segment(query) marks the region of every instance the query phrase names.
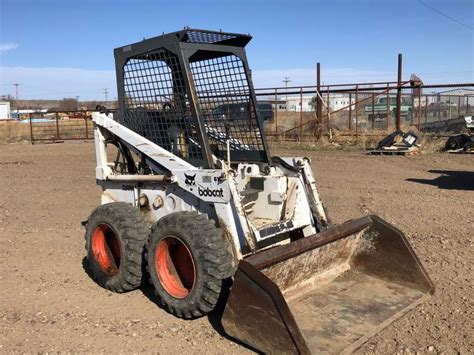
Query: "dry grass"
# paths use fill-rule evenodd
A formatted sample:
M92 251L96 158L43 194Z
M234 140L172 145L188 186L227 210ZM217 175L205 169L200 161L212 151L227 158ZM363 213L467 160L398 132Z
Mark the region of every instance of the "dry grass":
M325 136L318 138L314 135L315 127L311 130L303 130L303 135L299 138L299 129L296 129L291 132L284 135L275 136L271 136L274 131L274 123L268 123L266 127L267 133L270 133L269 140L270 144L276 147L287 149L324 150L365 150L373 147L384 137L388 134L387 130L375 130L359 129L357 138L354 131L332 129L332 140ZM9 143L30 140L30 126L28 122L6 121L0 121L0 143ZM59 120L59 139L72 139L70 138L83 139L86 135L86 127L83 120ZM53 120L53 122L34 123L34 135L35 139L58 139L56 124ZM422 135L422 152L427 153L438 152L442 150L447 138L434 137L429 135ZM300 121L299 113L295 112L285 113L284 120L287 124L284 127L288 129L297 125ZM88 137L92 138L92 123L88 121ZM405 131L409 130L419 133L415 127L411 126L401 127ZM303 117L305 121L309 119L309 113Z
M57 128L55 121L47 122L38 122L33 124L33 133L35 140L70 139L82 139L86 138L86 125L84 120L80 119L72 119L70 120L59 120ZM0 121L0 143L9 143L23 141L31 139L30 129L30 125L28 121L19 122L17 121ZM89 138L93 137L92 130L92 122L88 121L87 133Z
M0 121L0 142L5 143L18 142L26 140L30 140L30 128L29 124L25 122L9 121Z

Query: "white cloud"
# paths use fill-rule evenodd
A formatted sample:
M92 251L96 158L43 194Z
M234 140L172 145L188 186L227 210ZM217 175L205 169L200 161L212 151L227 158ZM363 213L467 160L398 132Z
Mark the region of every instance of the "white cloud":
M0 52L3 51L7 51L17 49L19 45L16 43L9 42L7 43L0 43Z

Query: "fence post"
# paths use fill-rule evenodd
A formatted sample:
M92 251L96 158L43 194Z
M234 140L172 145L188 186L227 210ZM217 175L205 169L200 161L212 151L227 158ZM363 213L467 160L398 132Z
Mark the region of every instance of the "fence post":
M301 86L300 91L300 122L299 133L299 137L300 143L302 140L303 120L303 89Z
M466 115L468 115L469 111L469 96L466 96Z
M417 126L418 130L420 129L421 111L421 87L420 90L418 93L418 101L417 118Z
M317 93L316 97L317 109L317 117L321 125L322 123L322 108L321 95L320 74L320 64L318 61L317 66L317 89L316 87Z
M458 117L461 116L461 96L458 96Z
M329 84L327 87L327 108L326 106L327 112L326 123L326 127L328 134L329 137L331 137L331 130L330 113L330 99Z
M448 111L449 119L451 119L452 108L452 104L451 97L449 97L448 102Z
M275 123L275 133L277 139L278 137L278 103L278 99L277 88L275 88L275 104L274 102L275 113L274 117Z
M349 131L352 131L352 100L352 94L350 91L349 96L349 120L348 125Z
M372 122L371 126L372 130L374 130L375 122L375 95L376 94L372 93Z
M428 95L425 95L425 123L427 123L428 111Z
M31 144L34 144L33 125L32 127L33 124L32 119L32 115L33 114L29 113L29 117L30 133L30 138Z
M59 113L57 112L55 113L56 127L56 139L58 140L60 139L59 126Z
M84 115L85 123L85 127L86 139L88 139L88 127L87 116L87 112L85 112Z
M441 113L440 97L439 93L437 96L437 104L438 108L437 121L440 121Z
M396 116L396 128L398 132L400 130L400 126L401 106L401 97L402 91L401 93L402 69L402 55L400 52L398 55L398 68L397 89L397 95Z
M359 87L360 86L356 85L356 89L355 106L355 122L356 128L355 126L356 138L356 142L358 139L358 95Z
M386 103L386 113L387 127L387 131L389 131L391 126L391 121L390 102L390 84L387 84Z

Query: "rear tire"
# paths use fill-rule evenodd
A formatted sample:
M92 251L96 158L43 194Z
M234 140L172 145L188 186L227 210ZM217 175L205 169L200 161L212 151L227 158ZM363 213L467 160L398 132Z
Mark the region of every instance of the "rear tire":
M159 298L160 305L168 312L178 317L188 319L200 317L212 311L215 307L223 288L223 282L235 273L235 265L230 244L223 236L222 231L216 227L214 221L209 220L206 215L199 214L195 212L175 212L160 219L157 223L149 238L146 248L147 269L156 294Z
M141 285L143 271L143 255L144 247L148 234L147 224L140 213L139 209L127 203L116 202L98 206L91 214L87 222L86 227L87 270L92 279L101 286L109 290L120 293L136 289Z

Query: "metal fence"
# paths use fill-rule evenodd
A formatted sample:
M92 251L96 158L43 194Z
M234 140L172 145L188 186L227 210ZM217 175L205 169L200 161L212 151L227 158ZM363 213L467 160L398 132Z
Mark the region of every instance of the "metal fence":
M255 89L258 102L257 109L264 120L267 135L271 140L288 141L313 141L322 135L350 137L357 139L364 136L383 136L397 128L397 107L400 107L400 128L405 129L416 127L419 131L429 133L447 133L460 130L464 123L462 116L474 115L474 83L425 85L418 87L413 87L408 80L399 86L397 82L381 82L329 85L315 86L264 88ZM28 118L31 142L73 140L84 140L93 138L91 115L93 111L63 111L51 113L31 113ZM397 104L397 90L400 90L400 105ZM20 125L24 127L25 120Z
M93 137L92 111L79 110L75 111L61 111L50 113L39 112L35 113L29 113L27 121L29 122L30 138L32 145L36 142L45 141L83 140L92 139Z
M384 135L398 127L402 129L416 128L422 132L434 132L448 128L457 129L463 121L462 117L466 115L474 115L474 83L425 85L419 86L407 81L399 84L395 82L379 82L331 85L315 86L269 88L255 89L261 114L265 117L267 136L278 140L299 141L313 140L322 135L362 136L367 135ZM400 103L398 104L397 95L400 91ZM400 111L398 123L397 116L398 107Z

